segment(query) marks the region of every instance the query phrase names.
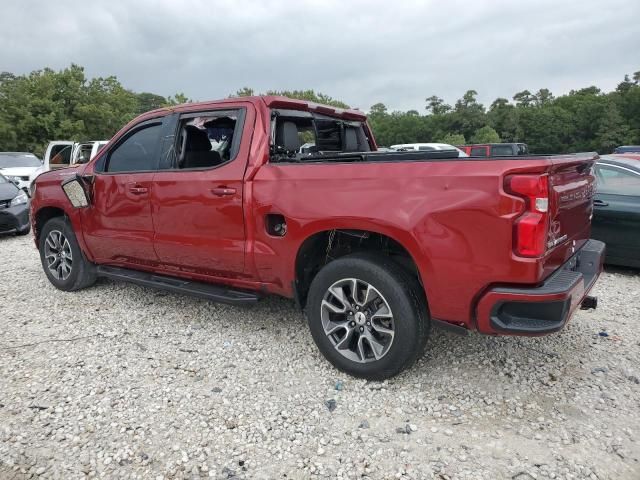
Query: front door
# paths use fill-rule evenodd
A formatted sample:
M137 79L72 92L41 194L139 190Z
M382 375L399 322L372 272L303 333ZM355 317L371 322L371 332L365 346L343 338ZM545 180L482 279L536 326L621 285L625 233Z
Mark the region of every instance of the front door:
M597 192L594 198L594 216L592 222L592 237L605 242L607 250L607 261L611 263L633 266L640 266L640 174L630 169L614 165L604 164L597 164L596 168L597 186Z
M83 232L85 241L90 251L98 261L104 262L140 264L154 264L158 261L153 246L153 227L150 202L153 176L157 170L163 124L162 119L155 119L135 126L114 145L88 166L85 175L93 174L92 201L90 207L82 211Z
M154 178L151 200L155 232L154 243L158 257L164 268L222 278L242 277L244 272L245 230L243 210L243 181L249 153L250 133L256 115L246 103L246 107L225 106L224 110L210 110L173 116L173 138L165 146L160 169Z

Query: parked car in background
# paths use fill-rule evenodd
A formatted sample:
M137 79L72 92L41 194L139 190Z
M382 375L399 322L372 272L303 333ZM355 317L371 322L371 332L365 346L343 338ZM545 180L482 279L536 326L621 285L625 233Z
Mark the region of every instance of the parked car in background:
M413 143L409 144L401 144L391 145L390 149L394 151L434 151L453 150L457 151L459 157L469 157L466 153L460 149L452 145L441 143Z
M474 330L493 335L542 335L561 330L577 307L594 308L596 300L587 296L599 275L604 255L604 243L590 239L595 153L496 160L459 158L456 150L377 152L374 137L362 111L340 109L277 96L232 98L155 110L133 120L89 163L39 175L32 201L32 223L44 273L55 287L68 291L89 287L101 276L238 305L252 304L268 293L289 297L305 308L312 337L323 354L336 367L355 376L377 380L393 376L414 362L424 351L432 322L460 331ZM315 154L299 152L307 137L314 136Z
M108 143L108 140L90 141L78 143L71 141L52 141L47 146L41 167L30 175L30 183L39 175L52 169L63 168L75 165L86 163L97 154L102 147Z
M71 141L51 141L47 147L43 160L44 171L59 168L67 167L73 165L85 163L95 156L102 147L108 143L108 139L98 141L75 142Z
M592 222L592 238L606 242L606 263L640 268L640 155L608 155L601 156L595 167L597 187L594 203L594 216Z
M22 190L29 194L31 182L34 177L34 173L41 171L42 167L42 163L38 157L31 153L25 152L0 152L0 173Z
M0 234L14 233L18 235L27 235L30 231L29 206L29 198L25 192L0 173Z
M620 146L615 148L614 150L614 154L631 153L640 153L640 145L637 145L633 146Z
M108 143L108 140L101 140L99 141L91 141L78 143L75 148L72 159L72 164L82 164L86 163L95 156L99 152L102 147Z
M494 144L483 144L461 145L457 146L469 156L476 157L514 156L529 154L528 145L524 143L496 143Z

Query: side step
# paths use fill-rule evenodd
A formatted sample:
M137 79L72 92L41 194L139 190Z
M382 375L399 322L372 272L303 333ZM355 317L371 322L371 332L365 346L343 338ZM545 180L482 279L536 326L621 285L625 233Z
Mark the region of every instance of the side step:
M171 292L193 296L209 300L215 302L236 305L247 305L256 303L261 297L257 294L249 291L237 290L221 286L200 282L191 281L180 278L158 275L150 273L116 267L104 266L97 266L97 274L102 277L129 282L147 287L155 288Z

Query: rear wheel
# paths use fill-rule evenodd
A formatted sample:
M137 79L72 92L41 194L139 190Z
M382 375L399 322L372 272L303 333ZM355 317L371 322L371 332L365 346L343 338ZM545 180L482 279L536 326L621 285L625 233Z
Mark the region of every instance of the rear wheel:
M352 254L333 261L321 270L314 279L310 288L307 305L307 315L311 332L318 347L325 357L337 368L356 377L379 380L391 377L408 367L422 354L428 337L430 323L426 305L418 281L390 259L370 254Z
M67 220L62 217L55 217L46 222L40 234L39 245L40 257L45 274L53 285L57 288L67 291L77 290L92 285L96 279L96 271L95 266L85 258L79 246L72 228Z

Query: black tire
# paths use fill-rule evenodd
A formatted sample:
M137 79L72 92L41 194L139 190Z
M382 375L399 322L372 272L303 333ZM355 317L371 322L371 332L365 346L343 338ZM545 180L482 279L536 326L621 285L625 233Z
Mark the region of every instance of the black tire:
M66 291L73 291L88 287L95 283L97 277L95 265L87 260L80 248L73 230L67 219L63 217L55 217L46 222L40 233L39 242L39 247L41 262L45 273L50 282L58 289ZM47 261L45 257L45 243L49 235L53 231L61 232L68 242L72 256L72 263L70 272L66 278L56 278L49 269Z
M306 308L306 313L311 333L317 346L330 363L340 370L353 376L370 380L382 380L392 377L410 366L423 354L430 331L430 319L425 297L418 280L392 260L381 255L365 253L355 253L340 258L328 264L315 277L310 287ZM379 359L370 358L364 363L348 358L338 351L334 345L337 340L331 340L325 332L322 317L322 303L330 287L346 278L355 278L372 286L382 295L393 313L393 320L395 333L386 353Z
M29 224L25 229L21 230L17 230L15 234L17 235L15 236L24 236L30 233L31 229L31 227Z

